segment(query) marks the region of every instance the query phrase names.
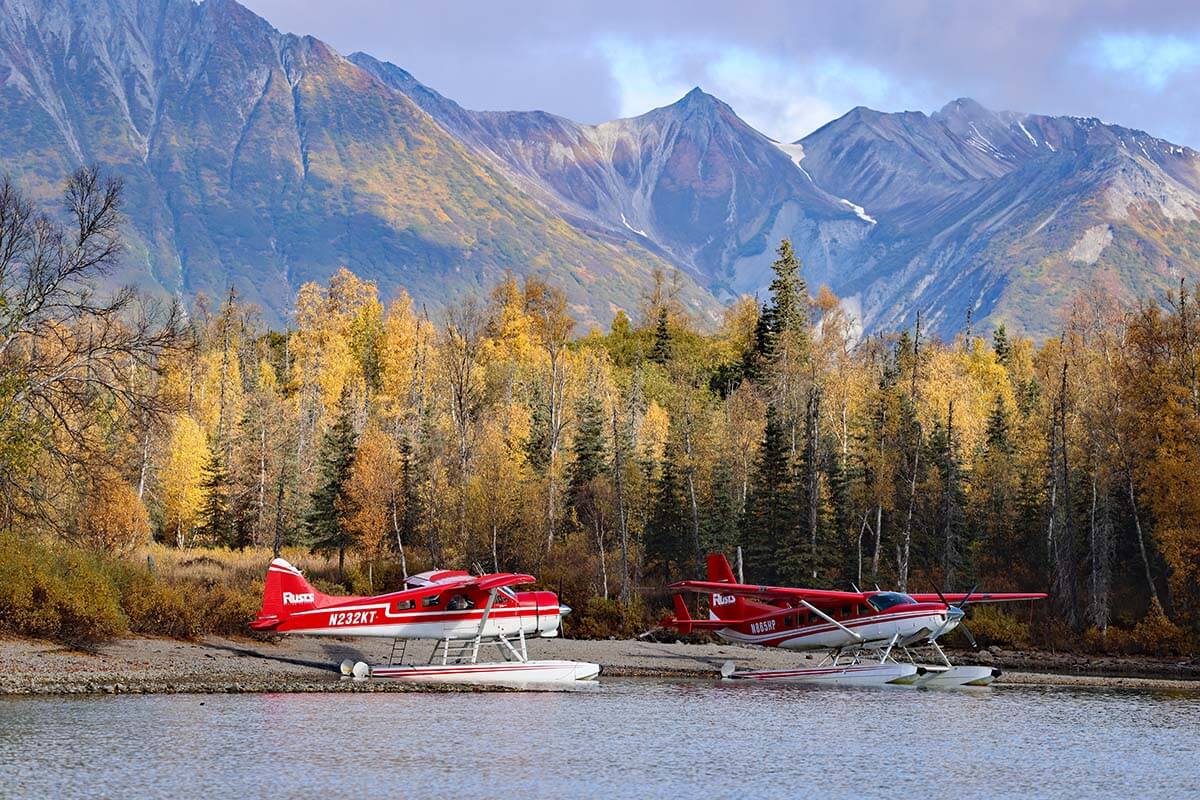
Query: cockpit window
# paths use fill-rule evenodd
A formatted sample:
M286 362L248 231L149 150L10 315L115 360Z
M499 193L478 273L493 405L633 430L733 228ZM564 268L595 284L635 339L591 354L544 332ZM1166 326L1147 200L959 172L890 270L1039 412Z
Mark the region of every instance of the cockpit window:
M462 594L455 594L450 600L447 605L448 610L466 610L471 608L475 605L468 597Z
M872 595L867 598L872 607L877 611L883 611L894 606L900 605L915 604L913 598L905 594L896 592L881 592Z

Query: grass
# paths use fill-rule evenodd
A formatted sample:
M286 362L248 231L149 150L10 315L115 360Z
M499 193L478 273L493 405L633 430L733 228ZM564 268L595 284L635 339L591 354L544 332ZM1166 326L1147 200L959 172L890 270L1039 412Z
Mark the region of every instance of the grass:
M155 635L187 640L204 635L251 636L248 624L260 607L265 570L272 557L271 550L177 549L158 544L143 547L127 558L8 533L0 535L0 633L23 635L88 648L125 634ZM1159 612L1149 614L1132 628L1109 627L1103 635L1093 630L1081 634L1043 622L1034 629L1004 608L981 606L973 608L968 623L982 646L1035 647L1121 655L1150 654L1185 654L1195 652L1197 643ZM628 638L654 625L666 612L638 602L628 607L590 595L586 585L573 585L580 571L558 573L566 564L547 565L545 586L557 590L577 608L567 620L567 633L574 638ZM339 581L336 558L313 555L300 548L286 548L281 555L303 571L314 587L331 594L369 594L399 589L403 579L396 564L377 564L369 584L365 568L353 563Z
M247 626L260 607L265 569L272 556L269 550L177 550L156 544L142 549L129 558L6 534L0 536L0 631L57 641L84 648L130 633L189 639L205 634L252 635ZM346 591L336 580L336 561L290 550L283 555L306 571L317 586L334 591Z

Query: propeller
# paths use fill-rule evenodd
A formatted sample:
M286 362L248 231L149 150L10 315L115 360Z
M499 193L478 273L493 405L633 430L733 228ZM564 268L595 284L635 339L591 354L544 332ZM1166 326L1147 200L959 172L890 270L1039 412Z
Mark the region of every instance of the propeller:
M973 649L978 649L978 644L973 635L965 624L960 621L959 628L968 640Z
M956 607L965 617L965 609L972 595L974 595L978 587L978 582L970 589ZM978 644L975 638L963 620L959 624L959 628L967 639L973 649L978 649Z
M976 583L957 605L952 605L938 588L934 587L936 593L940 600L947 608L946 620L930 639L936 640L949 624L952 616L957 616L959 620L958 627L967 639L973 649L978 649L978 644L975 638L965 623L965 607L978 587ZM952 614L951 609L958 613Z

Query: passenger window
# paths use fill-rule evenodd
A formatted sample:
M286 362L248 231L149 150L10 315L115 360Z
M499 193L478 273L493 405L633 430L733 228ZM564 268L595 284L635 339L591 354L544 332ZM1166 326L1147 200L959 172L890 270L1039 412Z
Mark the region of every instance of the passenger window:
M402 600L396 602L396 611L402 611L414 608L414 601L410 600Z
M440 601L440 595L432 595L422 599L422 608L429 608L437 606Z

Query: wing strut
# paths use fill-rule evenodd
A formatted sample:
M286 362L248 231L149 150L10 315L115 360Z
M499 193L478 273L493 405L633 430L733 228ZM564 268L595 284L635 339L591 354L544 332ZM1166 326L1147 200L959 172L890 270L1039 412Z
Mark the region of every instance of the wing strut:
M848 628L807 601L802 599L801 604L807 608L813 613L832 624L861 642L863 638L860 634Z
M474 664L477 660L480 643L493 606L497 596L497 589L491 589L474 640L471 661Z

